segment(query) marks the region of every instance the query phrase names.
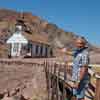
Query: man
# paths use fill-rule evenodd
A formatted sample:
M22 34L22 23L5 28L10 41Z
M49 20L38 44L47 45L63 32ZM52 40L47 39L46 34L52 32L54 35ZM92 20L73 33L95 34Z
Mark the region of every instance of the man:
M77 99L78 100L86 100L84 99L85 95L85 91L89 81L88 71L89 57L88 51L86 45L86 40L82 37L78 37L75 42L75 46L76 48L72 53L70 52L65 51L65 49L63 49L61 50L67 54L71 54L73 55L73 59L72 74L72 81L74 82L72 88L73 86L73 95L75 95Z

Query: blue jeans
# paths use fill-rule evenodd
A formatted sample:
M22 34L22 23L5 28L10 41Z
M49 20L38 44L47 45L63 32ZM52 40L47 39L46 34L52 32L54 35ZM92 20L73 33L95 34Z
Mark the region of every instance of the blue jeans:
M86 80L84 79L80 82L79 87L78 89L73 89L73 95L74 95L78 98L76 99L81 99L85 97L85 91L88 86L89 80Z

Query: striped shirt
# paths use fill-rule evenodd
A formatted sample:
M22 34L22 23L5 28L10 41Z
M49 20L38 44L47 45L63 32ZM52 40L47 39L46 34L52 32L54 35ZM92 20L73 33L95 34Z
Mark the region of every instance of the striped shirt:
M74 56L73 61L72 75L72 80L74 81L78 81L79 79L79 72L81 67L85 65L87 65L88 67L89 61L89 57L88 50L86 48L82 48L82 49L79 50L79 49L74 50L73 55ZM85 80L88 76L88 73L84 76Z

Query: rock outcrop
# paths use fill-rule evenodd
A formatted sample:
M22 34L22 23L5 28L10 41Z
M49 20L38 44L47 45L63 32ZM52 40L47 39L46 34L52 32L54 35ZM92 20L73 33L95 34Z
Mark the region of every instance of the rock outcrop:
M33 13L28 12L24 12L22 13L10 10L5 9L1 9L0 12L0 56L1 58L5 58L9 55L7 55L8 48L6 44L6 40L11 36L15 29L15 24L19 21L23 26L23 30L27 39L29 37L34 37L34 36L38 37L42 37L42 36L47 38L48 42L52 45L53 48L57 49L62 47L66 47L72 49L73 47L73 41L76 37L77 39L77 35L76 35L72 32L66 32L60 28L56 25L48 22L49 21L44 20L41 18L37 16L33 15L31 14ZM89 50L94 52L97 56L99 54L100 50L100 48L99 48L95 46L94 46L88 42L89 48ZM96 57L92 57L93 59ZM37 40L36 38L35 41ZM55 55L57 56L56 53ZM34 41L34 38L33 39Z

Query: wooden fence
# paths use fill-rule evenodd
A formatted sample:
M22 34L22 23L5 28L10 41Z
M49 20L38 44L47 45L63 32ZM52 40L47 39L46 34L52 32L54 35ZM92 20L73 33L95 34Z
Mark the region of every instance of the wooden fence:
M57 62L57 60L53 59L29 59L31 60L23 59L24 60L16 59L0 59L0 62L3 63L16 63L16 62L20 64L21 63L31 64L35 63L33 64L38 64L39 66L44 67L44 68L46 79L48 94L48 100L66 100L66 98L71 98L72 100L76 100L75 99L72 94L71 90L72 90L71 84L73 84L73 82L69 79L71 79L72 69L71 65L68 65L63 62ZM91 81L89 84L89 87L87 88L86 93L85 100L100 100L100 74L98 73L96 73L89 68L89 70L88 70L91 77L92 80L92 78L96 80L96 82L94 85Z
M48 100L66 100L66 98L69 98L71 100L75 100L75 98L72 94L72 87L71 87L73 83L70 79L71 79L72 67L68 65L67 65L64 63L49 61L45 61L44 64L45 71L46 75L47 82L48 96ZM85 100L100 100L100 78L99 74L98 74L91 70L93 69L89 68L89 70L88 70L91 77L91 79L95 79L96 80L96 84L91 82L91 80L88 87L86 90L85 96Z

